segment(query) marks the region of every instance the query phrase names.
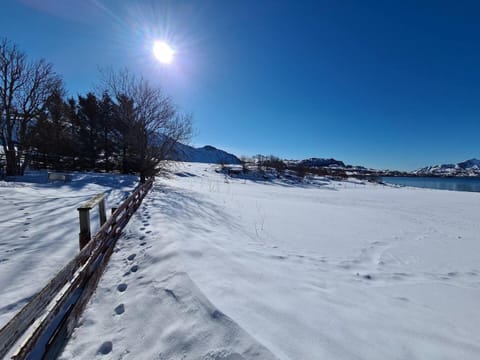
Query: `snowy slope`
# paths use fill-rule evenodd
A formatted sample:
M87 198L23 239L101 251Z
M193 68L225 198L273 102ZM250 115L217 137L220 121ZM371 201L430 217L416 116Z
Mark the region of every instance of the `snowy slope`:
M183 171L169 179L159 181L134 222L130 223L84 316L82 325L76 330L63 355L64 359L89 359L98 354L110 359L269 359L268 349L279 359L480 359L480 314L477 301L480 297L479 232L480 194L390 187L352 182L332 182L324 179L310 184L293 184L232 179L215 172L215 167L201 164L186 164Z
M241 161L234 155L221 150L209 145L200 148L196 148L179 143L176 146L176 151L175 160L188 162L209 163L218 164L222 163L227 164L241 164Z
M78 238L79 228L77 207L93 195L99 193L107 193L107 209L117 205L136 185L136 176L106 175L91 173L74 173L72 182L47 182L47 172L31 172L17 182L0 181L0 227L1 231L0 250L0 326L4 325L39 290L70 260L78 253ZM98 227L98 215L95 210L92 215L92 230Z

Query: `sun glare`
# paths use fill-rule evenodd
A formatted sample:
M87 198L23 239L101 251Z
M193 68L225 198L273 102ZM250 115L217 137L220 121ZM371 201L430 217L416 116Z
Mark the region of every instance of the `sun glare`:
M172 62L175 52L168 44L162 41L156 41L153 46L153 52L155 56L158 61L165 64L169 64Z

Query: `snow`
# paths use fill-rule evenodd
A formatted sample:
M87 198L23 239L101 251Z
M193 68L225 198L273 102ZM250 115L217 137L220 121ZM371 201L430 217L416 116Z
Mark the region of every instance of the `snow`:
M120 238L104 275L61 359L218 359L480 359L480 314L477 301L480 297L479 232L480 194L476 193L393 187L353 181L336 182L323 178L311 178L301 184L293 181L225 178L214 165L186 163L168 178L158 180Z
M77 207L93 195L103 192L107 194L107 209L121 202L136 185L136 176L105 175L92 173L73 173L71 182L48 182L46 172L34 171L14 181L0 181L0 229L1 233L0 250L0 327L4 325L71 259L78 253L78 238L79 228ZM99 227L98 215L97 211L92 211L92 231Z

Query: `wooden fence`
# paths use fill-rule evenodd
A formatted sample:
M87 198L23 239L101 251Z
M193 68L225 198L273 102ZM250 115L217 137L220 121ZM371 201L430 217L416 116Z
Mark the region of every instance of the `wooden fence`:
M83 247L78 255L73 259L18 313L0 330L0 359L15 348L11 359L53 359L57 357L75 327L83 309L94 291L122 230L138 207L153 184L153 178L136 188L134 192L115 210L111 216L101 227L95 236Z

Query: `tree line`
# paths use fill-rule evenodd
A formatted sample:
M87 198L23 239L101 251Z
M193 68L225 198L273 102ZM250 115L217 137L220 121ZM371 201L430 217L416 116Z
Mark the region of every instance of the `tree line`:
M102 70L99 83L99 91L66 98L62 79L45 60L29 61L25 53L6 39L0 40L0 140L4 156L7 176L23 175L28 165L59 170L79 170L114 171L139 174L141 182L159 172L164 161L173 157L177 142L187 141L192 133L191 117L180 113L172 100L157 87L152 86L145 78L136 76L127 70Z
M299 161L285 160L273 155L266 155L258 154L250 158L245 156L241 156L242 168L243 173L248 173L251 168L255 168L259 173L263 173L267 170L272 169L276 171L278 178L287 171L294 173L297 176L302 179L308 175L325 176L329 176L337 178L346 178L347 176L346 171L341 168L334 168L326 166L310 166L303 161Z

